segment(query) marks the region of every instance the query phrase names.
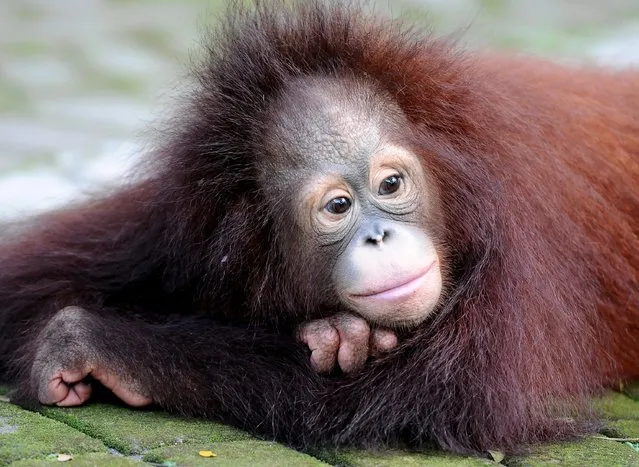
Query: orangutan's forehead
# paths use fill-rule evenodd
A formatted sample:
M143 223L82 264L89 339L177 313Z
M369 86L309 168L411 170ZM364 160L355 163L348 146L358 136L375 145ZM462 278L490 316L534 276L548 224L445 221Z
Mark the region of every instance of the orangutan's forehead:
M370 90L360 85L352 84L348 87L336 80L321 80L323 81L300 82L298 86L288 88L277 103L269 139L270 145L276 154L286 154L288 159L299 159L307 165L316 162L320 165L327 163L339 164L360 161L369 157L380 143L383 123L382 115L378 108L369 104Z

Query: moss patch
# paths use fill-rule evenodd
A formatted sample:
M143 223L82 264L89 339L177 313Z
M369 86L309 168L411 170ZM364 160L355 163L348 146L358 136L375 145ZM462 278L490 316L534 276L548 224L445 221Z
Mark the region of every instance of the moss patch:
M624 394L617 392L609 392L603 397L595 399L595 407L600 410L605 418L613 420L623 419L630 420L630 419L639 420L639 403Z
M524 458L511 459L506 463L510 466L527 467L558 465L570 467L597 466L613 467L618 466L634 466L639 465L639 453L627 444L609 440L591 438L578 442L553 444L537 448L531 455Z
M278 443L255 440L247 440L234 442L206 443L169 447L157 449L144 456L144 461L159 464L185 466L214 466L251 467L256 465L263 466L286 466L307 467L326 466L327 464L308 455L289 449ZM199 455L199 450L212 450L217 456L212 458L204 458Z
M402 451L393 450L381 451L366 451L350 450L333 454L332 458L321 457L333 464L362 467L395 467L406 466L406 467L426 465L436 467L452 467L456 466L469 467L495 465L491 460L472 457L465 457L457 456L440 452L426 453L413 453Z
M639 438L639 420L617 420L615 421L611 421L606 423L606 429L612 430L611 436L622 438Z
M92 467L106 465L110 467L124 467L145 465L142 461L114 455L101 453L92 453L76 456L67 463L69 467ZM43 460L29 459L12 463L10 467L37 467L50 465L54 465L58 467L65 466L65 463L61 463L52 457Z
M138 410L116 405L94 404L78 408L41 408L41 414L29 412L12 405L0 402L0 465L20 460L20 466L59 464L50 454L67 453L74 455L73 465L132 465L145 461L167 466L182 465L296 465L389 466L469 466L496 465L488 459L456 456L439 452L421 453L394 450L382 451L341 450L315 452L308 454L297 452L277 443L258 440L243 431L214 422L184 419L161 412ZM639 465L639 443L630 443L593 437L582 441L541 446L534 449L531 455L506 459L503 463L510 466L572 465ZM622 393L610 393L594 402L596 406L608 420L604 433L612 437L633 439L639 436L639 403ZM199 457L199 450L212 450L218 455L213 458ZM0 396L9 389L0 385ZM107 446L116 450L109 453Z
M93 404L84 407L72 408L43 408L42 413L46 416L62 422L92 437L100 439L107 445L126 455L141 454L156 448L184 444L195 444L252 439L248 434L228 426L213 422L183 419L165 413L130 409L123 407L100 404Z
M101 442L75 430L63 424L4 402L0 402L0 465L6 465L16 460L37 458L42 459L51 454L62 453L74 455L92 452L108 452L107 447Z

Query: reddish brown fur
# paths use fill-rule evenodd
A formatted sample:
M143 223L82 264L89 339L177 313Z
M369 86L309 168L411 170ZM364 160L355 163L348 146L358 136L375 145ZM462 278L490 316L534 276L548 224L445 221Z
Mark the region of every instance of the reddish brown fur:
M44 219L42 226L0 250L0 363L16 367L18 377L27 373L38 330L59 307L75 303L104 314L134 311L148 321L169 314L210 314L212 337L189 333L189 319L157 325L150 334L141 322L119 329L131 346L121 362L152 389L153 399L171 411L217 418L301 446L329 443L367 445L405 441L416 447L433 443L456 452L479 452L494 448L510 450L527 443L584 433L585 397L639 375L639 73L565 67L530 58L463 53L449 44L365 15L359 9L306 2L291 9L277 2L274 7L260 7L257 14L237 10L211 42L209 58L198 73L199 86L180 124L157 154L157 167L145 182L104 201ZM439 184L451 278L450 289L436 316L405 337L398 349L354 375L330 379L315 377L285 330L305 319L330 314L336 307L329 290L322 288L326 258L289 259L279 242L283 227L258 186L255 167L260 161L262 118L286 81L305 74L353 76L381 87L395 98L414 126L414 145ZM142 356L142 349L154 348L154 335L178 342L170 355ZM248 319L267 325L272 331L244 331ZM176 360L192 370L172 374ZM34 397L23 383L24 399ZM574 424L561 417L576 416Z

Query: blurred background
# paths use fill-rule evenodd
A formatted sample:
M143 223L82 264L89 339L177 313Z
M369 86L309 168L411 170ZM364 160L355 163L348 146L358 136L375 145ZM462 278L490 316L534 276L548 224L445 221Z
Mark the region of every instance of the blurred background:
M187 74L190 53L197 51L199 34L224 10L225 1L205 0L0 0L0 219L14 218L25 212L50 208L77 198L87 191L106 184L117 183L143 152L145 144L153 138L153 121L162 121ZM446 34L464 30L462 43L471 48L502 48L548 56L560 60L604 63L616 67L639 66L639 0L377 0L376 7L397 16L406 16L429 25L438 33Z

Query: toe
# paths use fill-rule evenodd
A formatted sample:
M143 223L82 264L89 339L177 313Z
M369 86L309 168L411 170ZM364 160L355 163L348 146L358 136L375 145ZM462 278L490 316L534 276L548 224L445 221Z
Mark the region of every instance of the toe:
M63 399L56 403L57 406L64 407L80 406L89 400L92 392L92 388L88 384L81 382L68 386L66 386L67 390L67 394Z
M91 375L108 389L112 391L116 396L129 406L137 407L141 407L149 405L152 403L152 399L136 389L134 384L125 381L118 375L112 372L106 371L97 367L91 373Z

